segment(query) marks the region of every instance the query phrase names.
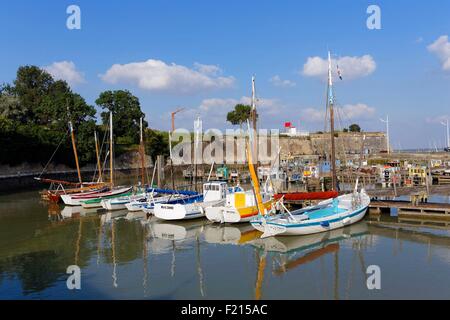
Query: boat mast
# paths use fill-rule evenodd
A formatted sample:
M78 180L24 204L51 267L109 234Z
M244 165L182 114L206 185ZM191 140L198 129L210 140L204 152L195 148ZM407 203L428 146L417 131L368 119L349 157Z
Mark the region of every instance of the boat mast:
M251 111L251 118L254 135L254 139L252 149L254 156L255 154L256 160L256 164L258 160L257 140L258 142L257 127L257 120L256 101L256 97L255 80L255 76L252 76L252 90Z
M102 173L100 158L99 151L98 140L96 131L94 131L95 144L96 152L97 163L99 174L99 182L103 182Z
M112 111L110 111L110 183L112 188L114 184L113 171L113 157L114 159L113 152L113 124Z
M195 191L197 191L197 170L198 172L197 165L199 161L200 161L198 151L200 140L200 136L202 133L202 123L199 116L195 122L194 123L194 167L193 180ZM203 152L202 151L202 145L200 145L200 152Z
M260 214L263 215L265 214L265 209L263 205L262 197L261 196L259 182L255 170L252 157L251 145L249 141L247 141L247 148L246 148L248 164L250 174L253 186L253 189L256 200L257 208Z
M330 112L330 128L331 150L331 163L330 163L332 171L332 190L335 191L337 186L336 165L335 149L334 116L334 104L333 87L331 67L331 54L328 50L328 93L327 106Z
M141 162L141 186L144 187L145 181L145 153L143 137L143 117L141 117L140 120L140 144Z
M80 170L78 158L76 146L74 133L73 126L71 120L69 120L69 126L71 134L72 145L74 154L77 171L79 180L79 183L82 184L82 180Z

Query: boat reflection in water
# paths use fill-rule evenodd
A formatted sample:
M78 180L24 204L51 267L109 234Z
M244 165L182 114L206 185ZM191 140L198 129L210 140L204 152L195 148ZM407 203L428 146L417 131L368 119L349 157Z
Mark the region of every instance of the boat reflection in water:
M37 199L18 202L18 196L7 198L0 216L1 241L4 245L0 251L0 298L23 298L138 299L145 297L155 299L312 299L442 298L450 296L450 290L445 280L449 275L450 230L448 221L425 223L387 215L367 216L363 221L341 229L304 236L260 238L261 233L248 224L213 224L205 219L182 221L162 221L153 216L147 217L144 213L121 211L108 212L56 205L42 205ZM83 290L67 293L67 266L76 264L83 270ZM382 290L367 290L367 267L372 264L381 266L383 274Z
M209 224L205 226L204 233L204 238L206 242L214 244L227 244L242 245L250 242L258 238L263 233L253 228L248 222L243 224L223 225L213 224Z
M171 277L175 277L176 253L177 250L183 250L190 249L183 245L180 248L180 242L182 245L185 241L193 243L196 251L196 267L198 276L200 295L205 298L205 288L203 271L201 261L201 240L200 238L204 230L205 226L208 222L204 219L199 219L168 222L157 219L152 220L146 225L152 238L162 240L159 244L164 246L167 250L167 244L171 244L172 259L171 264ZM164 252L164 250L159 249L158 252Z
M334 285L334 299L339 299L338 290L339 278L339 262L338 257L341 241L352 238L356 239L361 238L368 234L368 227L367 222L363 221L356 224L343 228L333 230L326 232L302 236L286 237L279 237L259 238L251 242L258 249L256 255L258 262L258 267L257 278L255 286L255 300L261 299L267 256L268 252L272 254L272 261L277 262L272 264L273 268L272 272L276 277L298 267L312 262L328 254L334 254L334 274L335 278Z
M326 248L328 245L337 243L339 241L364 235L368 233L368 227L367 223L363 221L363 222L343 228L333 230L326 232L303 236L285 237L257 239L252 244L261 249L268 252L273 252L290 254L294 252L298 252L305 253Z
M107 211L103 214L101 216L101 220L102 224L109 223L117 219L125 218L127 216L128 212L127 210L118 210L114 211Z
M60 210L61 215L64 219L73 218L80 216L82 217L85 216L93 215L97 215L97 209L95 208L84 208L80 206L64 206L62 210Z

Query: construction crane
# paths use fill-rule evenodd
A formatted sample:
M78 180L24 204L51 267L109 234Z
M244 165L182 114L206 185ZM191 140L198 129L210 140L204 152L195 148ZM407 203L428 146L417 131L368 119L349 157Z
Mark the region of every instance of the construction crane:
M184 110L186 108L180 108L172 112L171 113L171 122L172 128L171 126L172 133L175 129L175 115L180 112Z
M170 154L170 158L171 162L170 163L171 175L172 185L172 189L175 190L175 185L173 173L173 165L171 140L171 135L175 130L175 115L180 112L184 110L186 108L178 108L178 109L172 112L171 113L171 131L169 134L169 142Z

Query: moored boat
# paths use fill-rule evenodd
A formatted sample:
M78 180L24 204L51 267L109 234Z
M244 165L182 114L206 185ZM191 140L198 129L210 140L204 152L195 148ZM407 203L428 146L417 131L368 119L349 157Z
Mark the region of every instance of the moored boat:
M203 196L196 201L189 203L166 204L160 203L155 204L154 213L157 218L165 220L180 220L200 218L205 216L205 208L222 205L225 203L226 195L240 189L232 188L228 188L226 182L218 181L216 182L207 182L203 184Z
M105 197L112 196L118 196L130 191L132 187L126 187L122 188L118 188L103 192L95 192L87 194L83 193L81 193L70 195L72 194L61 195L61 199L63 200L64 204L74 206L81 206L83 201L86 201Z
M133 193L131 193L132 187L118 187L108 192L97 194L95 194L91 197L85 198L79 201L82 207L85 208L98 208L102 207L102 200L129 196Z
M254 195L252 190L248 190L246 191L240 191L227 195L226 202L223 206L213 206L205 208L205 214L208 220L219 223L235 223L248 222L259 213ZM263 207L267 210L269 210L274 202L269 193L263 193L262 195Z
M347 226L359 221L364 217L370 203L370 198L363 188L360 192L356 191L350 194L346 194L333 199L326 200L321 202L317 205L273 216L259 216L251 220L252 226L263 233L262 238L278 235L304 235L328 231Z

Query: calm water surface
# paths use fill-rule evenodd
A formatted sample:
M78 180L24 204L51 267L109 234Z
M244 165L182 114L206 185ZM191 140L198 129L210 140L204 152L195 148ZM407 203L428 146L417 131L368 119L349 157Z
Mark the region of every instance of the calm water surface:
M450 225L440 224L420 226L392 217L371 218L346 228L309 236L259 239L260 234L247 224L222 226L212 225L203 219L177 223L147 220L141 214L129 215L126 211L99 215L94 211L51 205L40 200L37 190L0 196L0 299L315 299L450 298ZM381 269L381 290L368 290L366 284L366 270L369 265L378 265ZM75 264L82 268L81 290L68 290L66 268ZM445 202L449 198L438 198Z

